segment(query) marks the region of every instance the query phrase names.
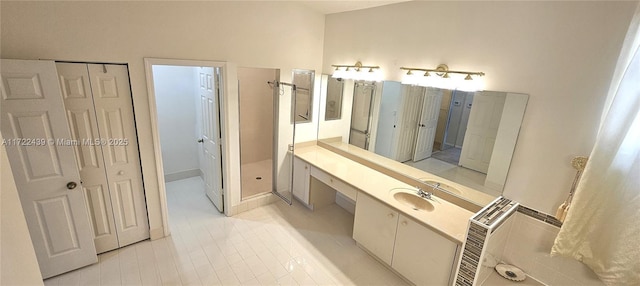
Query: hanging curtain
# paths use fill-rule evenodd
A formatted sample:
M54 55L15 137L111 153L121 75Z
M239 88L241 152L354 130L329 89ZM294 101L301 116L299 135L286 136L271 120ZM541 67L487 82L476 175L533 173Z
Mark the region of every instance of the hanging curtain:
M582 178L576 189L572 204L564 223L555 241L551 254L569 256L581 261L592 269L606 285L640 285L640 52L638 48L640 43L640 6L638 6L625 40L612 82L595 146L591 153Z

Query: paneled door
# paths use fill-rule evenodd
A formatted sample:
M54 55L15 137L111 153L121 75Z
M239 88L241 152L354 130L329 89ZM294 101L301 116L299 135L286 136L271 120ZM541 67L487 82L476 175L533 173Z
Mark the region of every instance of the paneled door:
M220 77L220 68L205 67L201 67L199 71L200 83L199 94L200 94L202 113L202 136L204 164L203 169L206 194L220 212L224 211L223 210L222 171L220 156L220 146L219 113Z
M71 138L81 144L74 144L77 163L83 183L82 185L91 222L97 253L100 253L118 248L119 246L111 199L104 161L102 144L94 144L100 137L92 93L87 64L73 63L56 63L64 103L66 110L68 123L71 130Z
M119 248L124 246L149 238L149 228L145 197L142 178L136 129L133 111L133 107L127 65L101 64L88 64L88 69L99 131L104 158L105 170L108 178L115 223L118 236Z
M418 130L416 138L415 150L413 157L413 161L419 161L431 157L432 152L435 139L437 125L443 93L442 89L428 88L424 94L423 99L420 118L417 126Z
M0 108L1 126L9 159L43 278L47 278L97 262L97 256L81 183L73 146L63 141L71 139L54 61L1 60L1 91L2 95Z
M492 94L484 92L477 92L474 97L464 138L464 142L461 153L459 165L486 174L488 170L502 114L506 97L505 93L496 94Z
M396 132L392 142L392 155L394 160L401 162L411 160L414 153L418 121L422 105L422 99L424 92L424 87L416 86L403 86L402 88L399 120L398 125L398 132Z

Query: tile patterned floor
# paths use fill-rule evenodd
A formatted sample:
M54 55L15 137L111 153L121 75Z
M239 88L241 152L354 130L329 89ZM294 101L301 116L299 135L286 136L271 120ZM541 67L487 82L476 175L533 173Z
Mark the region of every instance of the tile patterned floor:
M335 204L313 212L299 205L289 206L280 202L249 211L233 217L225 217L217 212L202 191L202 182L198 177L167 183L171 236L160 240L140 242L99 256L99 263L65 274L44 281L46 285L407 285L404 281L356 246L351 237L353 216Z

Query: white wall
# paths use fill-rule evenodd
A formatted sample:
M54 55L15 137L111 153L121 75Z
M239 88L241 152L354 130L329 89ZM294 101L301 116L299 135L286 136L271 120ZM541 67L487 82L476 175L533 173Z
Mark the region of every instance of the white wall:
M324 16L301 4L289 2L189 2L185 1L175 2L92 1L78 2L3 2L0 16L2 40L0 48L2 58L45 59L84 61L128 63L140 146L146 196L152 234L162 229L155 160L152 145L149 107L143 60L145 57L226 61L245 66L281 68L283 81L291 81L291 70L297 68L321 71L324 28ZM230 193L229 200L232 204L240 204L240 175L234 175L225 185ZM226 139L228 144L237 144L237 123L233 129L231 120L237 120L237 111L229 110L228 114L235 117L227 121L231 137ZM316 125L309 124L299 126L300 139L315 139ZM237 106L237 88L227 86L228 96L236 95L236 100L228 98L226 102ZM238 149L231 148L234 152L232 162L239 161ZM228 70L235 79L235 67L230 65Z
M489 165L484 186L499 190L503 188L508 174L509 168L513 154L512 148L516 145L518 136L520 131L520 124L525 113L528 99L528 95L523 94L507 93L505 99L504 106L501 117Z
M43 285L42 277L40 271L30 235L28 231L27 225L9 163L4 145L0 144L0 176L1 174L0 186L0 285ZM0 142L2 141L2 137L0 133Z
M508 197L540 211L552 213L568 194L575 171L569 163L574 155L588 155L593 146L601 111L623 39L637 2L549 2L523 2L519 1L499 2L412 1L364 10L328 15L326 19L323 72L332 73L331 64L349 64L360 60L364 64L379 65L387 80L401 80L400 66L434 68L442 62L454 70L484 71L487 90L515 92L531 94L504 193Z
M198 140L201 132L197 127L199 119L197 117L196 101L198 97L199 80L196 67L164 66L153 66L153 72L159 130L164 172L165 176L199 169L199 163Z

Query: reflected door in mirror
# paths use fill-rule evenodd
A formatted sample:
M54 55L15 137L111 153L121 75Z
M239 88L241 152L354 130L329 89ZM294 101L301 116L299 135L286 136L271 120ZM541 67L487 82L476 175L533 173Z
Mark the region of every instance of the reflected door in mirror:
M473 108L471 108L466 132L464 137L465 141L461 153L459 165L486 174L488 170L495 143L505 101L506 93L496 93L478 92L474 97L473 104Z
M416 141L416 146L414 152L413 161L419 161L431 157L433 149L441 104L443 92L443 90L441 89L428 88L423 96L420 119L418 125L418 131Z
M356 82L354 88L350 134L348 143L364 149L368 149L370 136L372 110L372 106L375 87L375 83Z

